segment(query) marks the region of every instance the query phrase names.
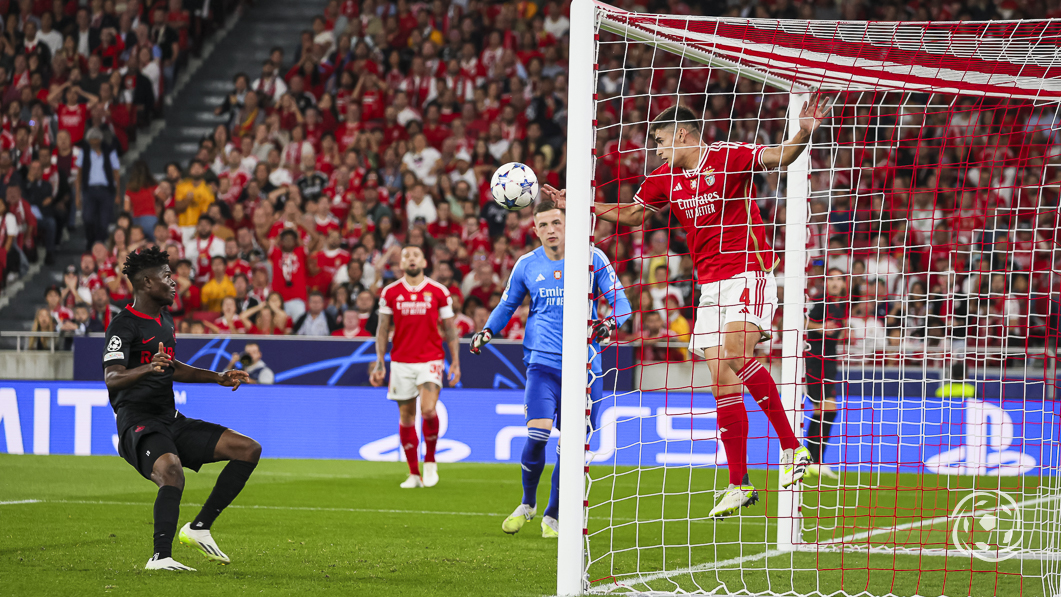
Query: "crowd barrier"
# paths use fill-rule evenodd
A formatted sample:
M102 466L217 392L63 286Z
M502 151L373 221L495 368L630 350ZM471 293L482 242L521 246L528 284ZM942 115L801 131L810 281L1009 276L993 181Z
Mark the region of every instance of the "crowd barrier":
M844 462L847 471L980 475L1057 474L1059 403L1052 401L904 398L882 396L847 396L837 422L835 438L826 462ZM188 416L224 424L259 440L265 457L396 461L400 458L397 408L385 398L385 387L245 386L235 392L219 386L175 384L176 407ZM589 441L595 464L658 466L724 466L726 457L718 436L714 400L710 394L630 392L607 395L599 414L599 429ZM0 452L12 453L117 455L115 421L103 382L0 382ZM441 425L438 455L439 462L518 462L526 436L522 389L444 389L438 409ZM763 414L746 398L750 417L749 464L756 469L778 461L778 443Z
M368 365L376 360L374 339L353 340L336 338L300 339L241 335L225 336L179 337L176 347L176 359L190 365L217 371L224 370L234 355L242 352L246 343L255 341L261 349L262 359L275 374L275 383L297 385L368 386ZM462 379L457 388L498 389L502 388L521 389L526 385L522 342L493 341L478 355L468 354L466 341L462 345ZM105 338L101 335L74 338L74 381L103 381L102 359ZM605 368L613 370L605 377L605 386L625 392L632 388L634 348L612 346L601 352ZM449 356L447 347L446 368L448 373Z

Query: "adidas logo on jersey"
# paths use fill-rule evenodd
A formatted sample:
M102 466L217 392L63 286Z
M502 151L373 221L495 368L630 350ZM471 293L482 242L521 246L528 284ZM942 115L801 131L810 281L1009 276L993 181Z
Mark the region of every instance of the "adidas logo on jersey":
M541 274L539 274L535 280L535 282L540 282L545 280L544 276Z
M682 189L681 182L677 183L673 189L673 191L681 191Z

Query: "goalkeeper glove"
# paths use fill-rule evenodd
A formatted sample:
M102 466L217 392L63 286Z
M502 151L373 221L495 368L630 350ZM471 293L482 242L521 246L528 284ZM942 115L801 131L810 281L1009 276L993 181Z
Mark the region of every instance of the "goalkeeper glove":
M609 341L612 337L616 329L616 322L614 318L609 317L604 319L594 321L591 330L591 335L594 341L601 344Z
M481 350L492 338L492 332L488 329L485 328L481 331L472 336L470 352L476 355L480 354Z

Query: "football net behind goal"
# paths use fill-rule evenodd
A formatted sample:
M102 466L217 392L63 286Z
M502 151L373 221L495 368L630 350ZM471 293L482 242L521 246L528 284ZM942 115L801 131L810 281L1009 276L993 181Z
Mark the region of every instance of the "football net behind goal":
M558 592L933 595L1055 595L1061 592L1061 491L1055 361L1059 304L1058 197L1061 192L1061 22L883 23L730 19L630 13L587 0L576 0L572 9L567 272L586 271L590 243L610 256L635 312L614 343L633 346L633 364L604 351L606 388L596 428L583 437L573 425L563 430L561 535ZM747 396L749 476L760 502L723 521L707 516L729 480L707 362L687 351L701 296L686 232L671 211L647 212L642 226L617 226L590 216L590 200L627 204L660 161L648 132L649 122L669 106L683 105L702 118L702 141L775 145L793 136L803 102L832 108L805 153L785 169L751 171L749 210L757 210L780 265L773 270L781 306L755 356L771 371L800 442L812 445L821 475L786 491L778 486L778 437L759 408ZM582 414L585 363L565 362L564 413ZM570 302L565 339L577 346L587 317ZM586 280L566 275L566 294L584 295ZM624 375L636 390L619 390Z

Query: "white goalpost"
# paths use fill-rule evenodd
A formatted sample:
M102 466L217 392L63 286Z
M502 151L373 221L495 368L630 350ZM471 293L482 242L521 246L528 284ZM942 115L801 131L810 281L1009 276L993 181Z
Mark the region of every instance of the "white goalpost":
M1057 333L1061 302L1061 20L954 23L791 21L631 13L591 0L573 0L571 7L567 157L567 238L564 269L565 310L560 455L560 530L557 565L557 594L980 595L1061 595L1061 407L1055 402ZM793 134L804 102L831 104L832 111L799 159L781 171L751 171L750 200L782 265L775 270L781 309L756 356L769 367L799 441L817 444L824 475L785 490L778 485L779 441L760 411L749 402L748 472L760 502L725 520L707 516L727 481L727 457L719 437L706 362L685 352L699 294L685 230L665 209L632 228L597 225L592 202L626 202L660 163L647 133L650 121L668 105L683 104L703 119L702 141L775 145ZM599 420L592 430L587 358L592 245L606 252L625 283L635 313L613 344L633 347L633 365L604 352L605 385ZM661 312L664 333L646 321Z

